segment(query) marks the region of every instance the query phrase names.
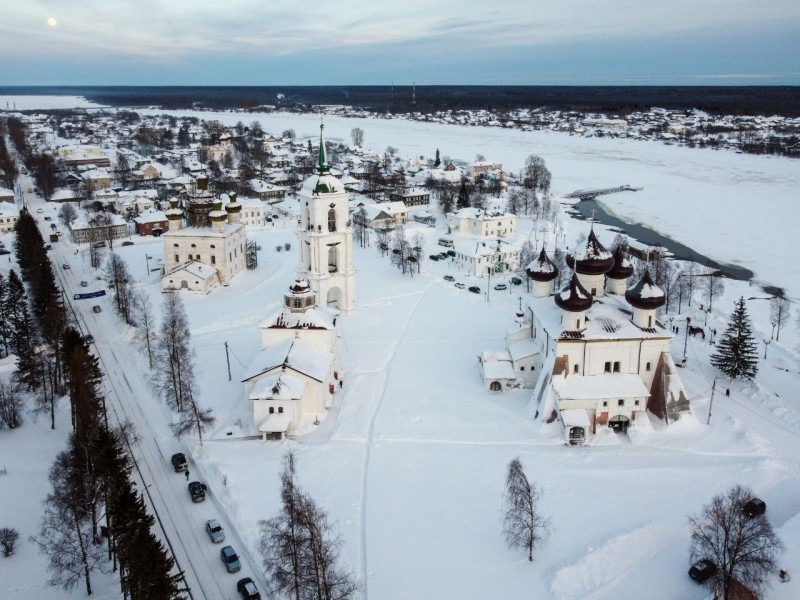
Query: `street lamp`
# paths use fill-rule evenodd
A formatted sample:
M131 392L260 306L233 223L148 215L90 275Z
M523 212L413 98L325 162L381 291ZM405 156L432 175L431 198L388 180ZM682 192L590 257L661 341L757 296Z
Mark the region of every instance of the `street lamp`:
M147 271L147 275L148 277L150 272L149 265L149 260L153 257L148 254L145 254Z
M768 340L762 340L765 346L764 360L765 359L767 358L767 351L768 345L772 342Z

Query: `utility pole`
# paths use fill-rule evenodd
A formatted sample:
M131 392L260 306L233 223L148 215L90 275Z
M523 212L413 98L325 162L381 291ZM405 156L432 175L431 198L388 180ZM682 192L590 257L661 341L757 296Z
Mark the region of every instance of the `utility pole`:
M690 319L691 318L687 317L686 322L685 339L683 355L683 357L684 361L686 358L687 349L688 341L688 336Z
M225 348L227 367L229 379L230 382L232 379L231 371L230 367L229 352L228 353L229 347L227 341L224 344Z
M707 418L707 425L710 424L710 421L713 403L715 388L716 382L716 378L715 378L712 385L711 397L710 400L708 413Z

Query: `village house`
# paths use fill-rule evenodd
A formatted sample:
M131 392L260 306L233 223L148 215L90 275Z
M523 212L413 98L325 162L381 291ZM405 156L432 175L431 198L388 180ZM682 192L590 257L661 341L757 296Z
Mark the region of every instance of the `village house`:
M427 206L430 204L430 194L424 189L415 187L393 191L390 195L390 200L402 202L406 207Z
M169 222L164 212L153 209L147 209L134 218L135 227L135 231L137 235L145 236L149 235L157 237L169 229Z
M517 219L516 215L499 211L491 211L470 207L461 209L453 213L448 213L446 217L451 233L464 233L485 238L504 237L515 235L517 228Z
M19 208L12 202L2 201L4 202L0 202L0 233L6 233L13 232L16 223L19 217Z
M104 213L89 219L81 217L73 221L69 226L73 242L77 244L119 239L128 237L128 228L126 223L119 215L108 213Z
M483 277L518 270L520 266L521 250L519 246L500 240L477 241L473 239L456 238L453 249L455 253L453 259L459 271L471 277Z

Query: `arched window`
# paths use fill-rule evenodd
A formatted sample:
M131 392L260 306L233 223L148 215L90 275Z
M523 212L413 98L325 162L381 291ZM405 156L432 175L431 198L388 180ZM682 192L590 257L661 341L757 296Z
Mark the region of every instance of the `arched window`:
M329 273L334 273L338 271L338 252L337 247L333 246L329 248L328 255L328 267Z
M336 216L335 209L331 208L328 212L328 232L336 232Z

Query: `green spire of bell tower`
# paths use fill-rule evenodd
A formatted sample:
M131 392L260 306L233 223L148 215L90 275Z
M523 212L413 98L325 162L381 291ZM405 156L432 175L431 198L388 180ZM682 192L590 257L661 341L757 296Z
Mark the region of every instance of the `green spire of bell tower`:
M319 175L328 174L330 167L327 161L326 153L323 135L324 124L321 123L320 128L319 157L318 155L318 171Z

